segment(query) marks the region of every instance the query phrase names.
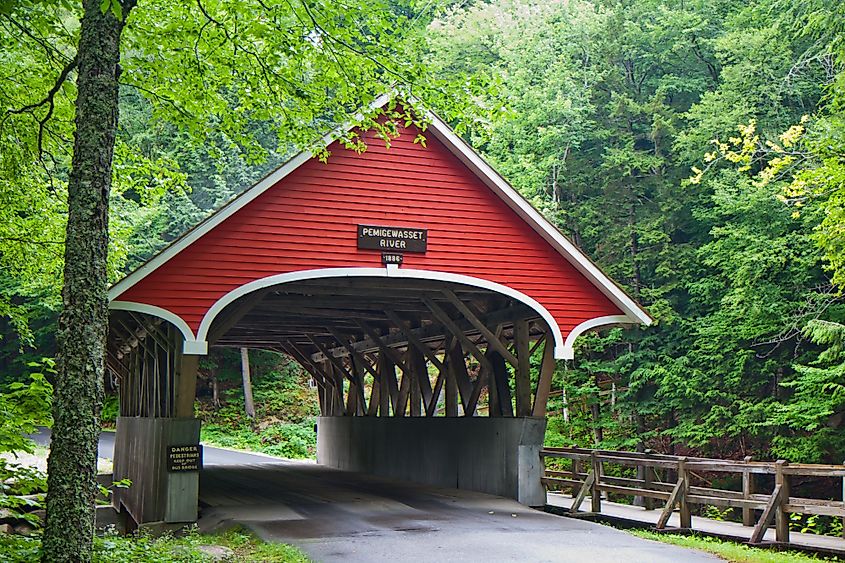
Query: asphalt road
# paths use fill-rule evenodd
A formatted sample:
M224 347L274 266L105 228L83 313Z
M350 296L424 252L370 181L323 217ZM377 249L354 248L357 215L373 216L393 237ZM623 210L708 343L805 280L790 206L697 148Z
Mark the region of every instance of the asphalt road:
M203 466L210 466L249 464L270 464L283 463L287 460L274 457L204 446L203 451ZM115 433L105 431L100 434L98 456L102 458L113 459ZM49 446L51 436L50 429L43 428L37 433L30 436L38 445Z
M217 467L204 470L200 478L200 531L211 532L242 524L267 541L279 541L299 546L315 562L369 563L406 561L423 562L596 562L655 563L682 562L699 563L722 561L708 554L643 539L600 524L552 515L522 506L511 500L479 493L418 485L330 469L320 465L291 462L268 466Z
M209 532L224 530L237 525L248 527L264 540L295 544L317 563L393 563L397 561L433 562L548 562L701 563L722 561L712 555L646 540L600 524L552 515L522 506L511 500L479 493L426 486L331 469L310 462L294 461L208 447L204 449L204 469L200 475L200 531ZM114 433L103 432L99 444L99 457L113 458ZM50 432L46 428L32 437L41 445L49 445Z

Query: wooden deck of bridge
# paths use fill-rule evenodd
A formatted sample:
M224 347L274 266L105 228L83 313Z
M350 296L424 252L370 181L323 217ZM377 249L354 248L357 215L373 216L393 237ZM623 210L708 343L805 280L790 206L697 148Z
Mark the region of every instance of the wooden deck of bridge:
M647 510L642 507L611 502L603 500L601 505L602 511L598 518L636 527L651 528L655 526L662 510ZM735 522L716 520L694 515L692 529L698 534L717 537L742 542L748 542L754 529ZM795 532L790 532L790 548L810 550L839 557L845 557L845 538ZM568 494L548 492L546 505L568 511L574 499ZM680 527L679 515L676 511L669 519L667 532ZM768 529L763 539L775 545L775 529ZM580 512L578 518L590 517L592 513ZM584 502L585 506L590 506L590 499L588 496Z

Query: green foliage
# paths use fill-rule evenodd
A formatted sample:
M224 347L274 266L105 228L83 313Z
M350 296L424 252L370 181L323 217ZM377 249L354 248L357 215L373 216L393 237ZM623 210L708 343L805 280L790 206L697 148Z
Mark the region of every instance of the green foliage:
M32 453L35 443L25 435L36 432L38 426L51 426L52 385L47 381L47 374L55 374L54 361L45 357L41 363L31 363L30 368L38 368L38 371L32 371L29 375L30 380L28 384L17 382L8 384L0 395L0 453L21 451Z
M6 385L0 395L0 454L9 454L0 458L0 509L6 509L15 516L26 519L36 525L40 522L29 513L32 509L41 507L43 502L43 493L46 489L46 475L42 472L23 464L12 461L20 453L33 454L35 447L35 442L26 436L35 432L39 426L49 426L52 421L51 415L52 387L46 379L46 375L55 373L53 361L46 358L40 363L34 363L29 366L34 370L29 375L30 380L28 384L17 382Z
M294 362L283 360L277 354L252 351L250 357L256 414L255 420L250 420L245 414L239 354L232 351L217 351L203 363L203 370L215 374L221 388L221 405L216 407L204 401L200 403L200 416L203 420L201 440L218 446L259 452L287 458L308 458L314 456L316 447L315 418L319 413L315 391L308 386L308 376Z
M816 365L824 351L802 331L812 319L842 320L836 259L845 255L841 226L842 158L842 79L840 6L825 1L759 0L752 2L547 2L504 0L470 5L441 16L431 26L430 58L443 75L455 80L484 82L492 87L477 102L490 110L489 119L470 131L474 143L525 195L650 311L657 323L647 330L614 331L578 341L577 361L555 377L547 443L625 448L650 447L659 451L685 450L713 456L776 455L803 461L840 461L845 455L842 409L837 393L842 380L832 365ZM804 189L788 198L804 197L797 215L782 191L795 177ZM560 419L565 406L570 421Z
M297 423L281 423L267 424L257 432L248 423L223 425L211 423L203 424L201 437L202 441L218 446L264 453L271 455L288 458L309 458L314 456L316 445L316 434L314 430L314 420Z
M736 563L809 563L824 560L798 552L786 551L775 551L768 549L755 548L743 544L739 544L714 538L694 535L686 536L671 534L663 534L641 530L635 530L630 532L637 536L647 539L712 553L728 561Z
M256 562L272 561L283 563L304 563L309 560L300 550L285 544L263 542L250 533L236 528L220 535L202 535L192 529L177 537L168 535L157 537L141 534L125 536L110 533L94 539L94 552L92 561L96 563L189 563L215 560L197 548L207 545L223 546L233 549L235 561ZM27 563L38 560L40 556L40 538L0 534L0 563Z

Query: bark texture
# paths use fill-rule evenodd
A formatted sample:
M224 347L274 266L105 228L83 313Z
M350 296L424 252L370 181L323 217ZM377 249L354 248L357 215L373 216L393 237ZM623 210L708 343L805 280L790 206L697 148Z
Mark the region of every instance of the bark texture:
M74 148L68 187L68 217L64 272L63 309L59 324L59 371L55 385L53 434L48 466L47 516L43 542L43 562L90 561L91 557L95 512L97 446L99 434L99 416L102 403L105 343L108 322L107 295L108 204L111 184L113 150L118 116L118 83L119 43L125 17L131 6L123 1L122 20L109 11L102 13L100 0L85 0L77 55L78 69Z

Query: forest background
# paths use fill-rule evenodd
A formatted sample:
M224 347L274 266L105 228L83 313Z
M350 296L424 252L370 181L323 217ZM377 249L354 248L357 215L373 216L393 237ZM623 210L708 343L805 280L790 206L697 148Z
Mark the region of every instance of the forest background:
M425 63L434 77L464 98L460 113L447 108L454 125L513 185L653 314L656 324L643 330L611 330L582 340L574 362L556 371L547 442L735 457L747 455L807 462L841 462L845 457L845 306L841 293L845 277L845 77L845 7L825 0L543 2L522 0L439 2L392 2L389 7L402 17L405 54ZM279 140L258 116L252 140L237 135L224 120L207 124L202 142L146 94L128 85L121 87L121 110L111 207L110 278L115 281L283 161L299 140ZM9 133L0 140L0 373L3 383L27 382L35 364L54 355L66 213L67 154L50 151L50 129L38 127L40 117L8 113L22 92L3 92L4 127L39 129L28 145ZM200 408L207 440L292 456L311 454L316 399L294 364L266 354L253 355L258 418L251 424L241 415L240 356L223 350L204 362ZM19 68L37 67L38 37L28 42L11 18L0 15L4 46L0 57L11 78ZM52 119L69 119L72 93L58 93ZM2 88L31 90L33 99L44 94L30 82L11 80ZM107 401L104 419L115 417L114 400ZM31 158L42 141L48 151Z

